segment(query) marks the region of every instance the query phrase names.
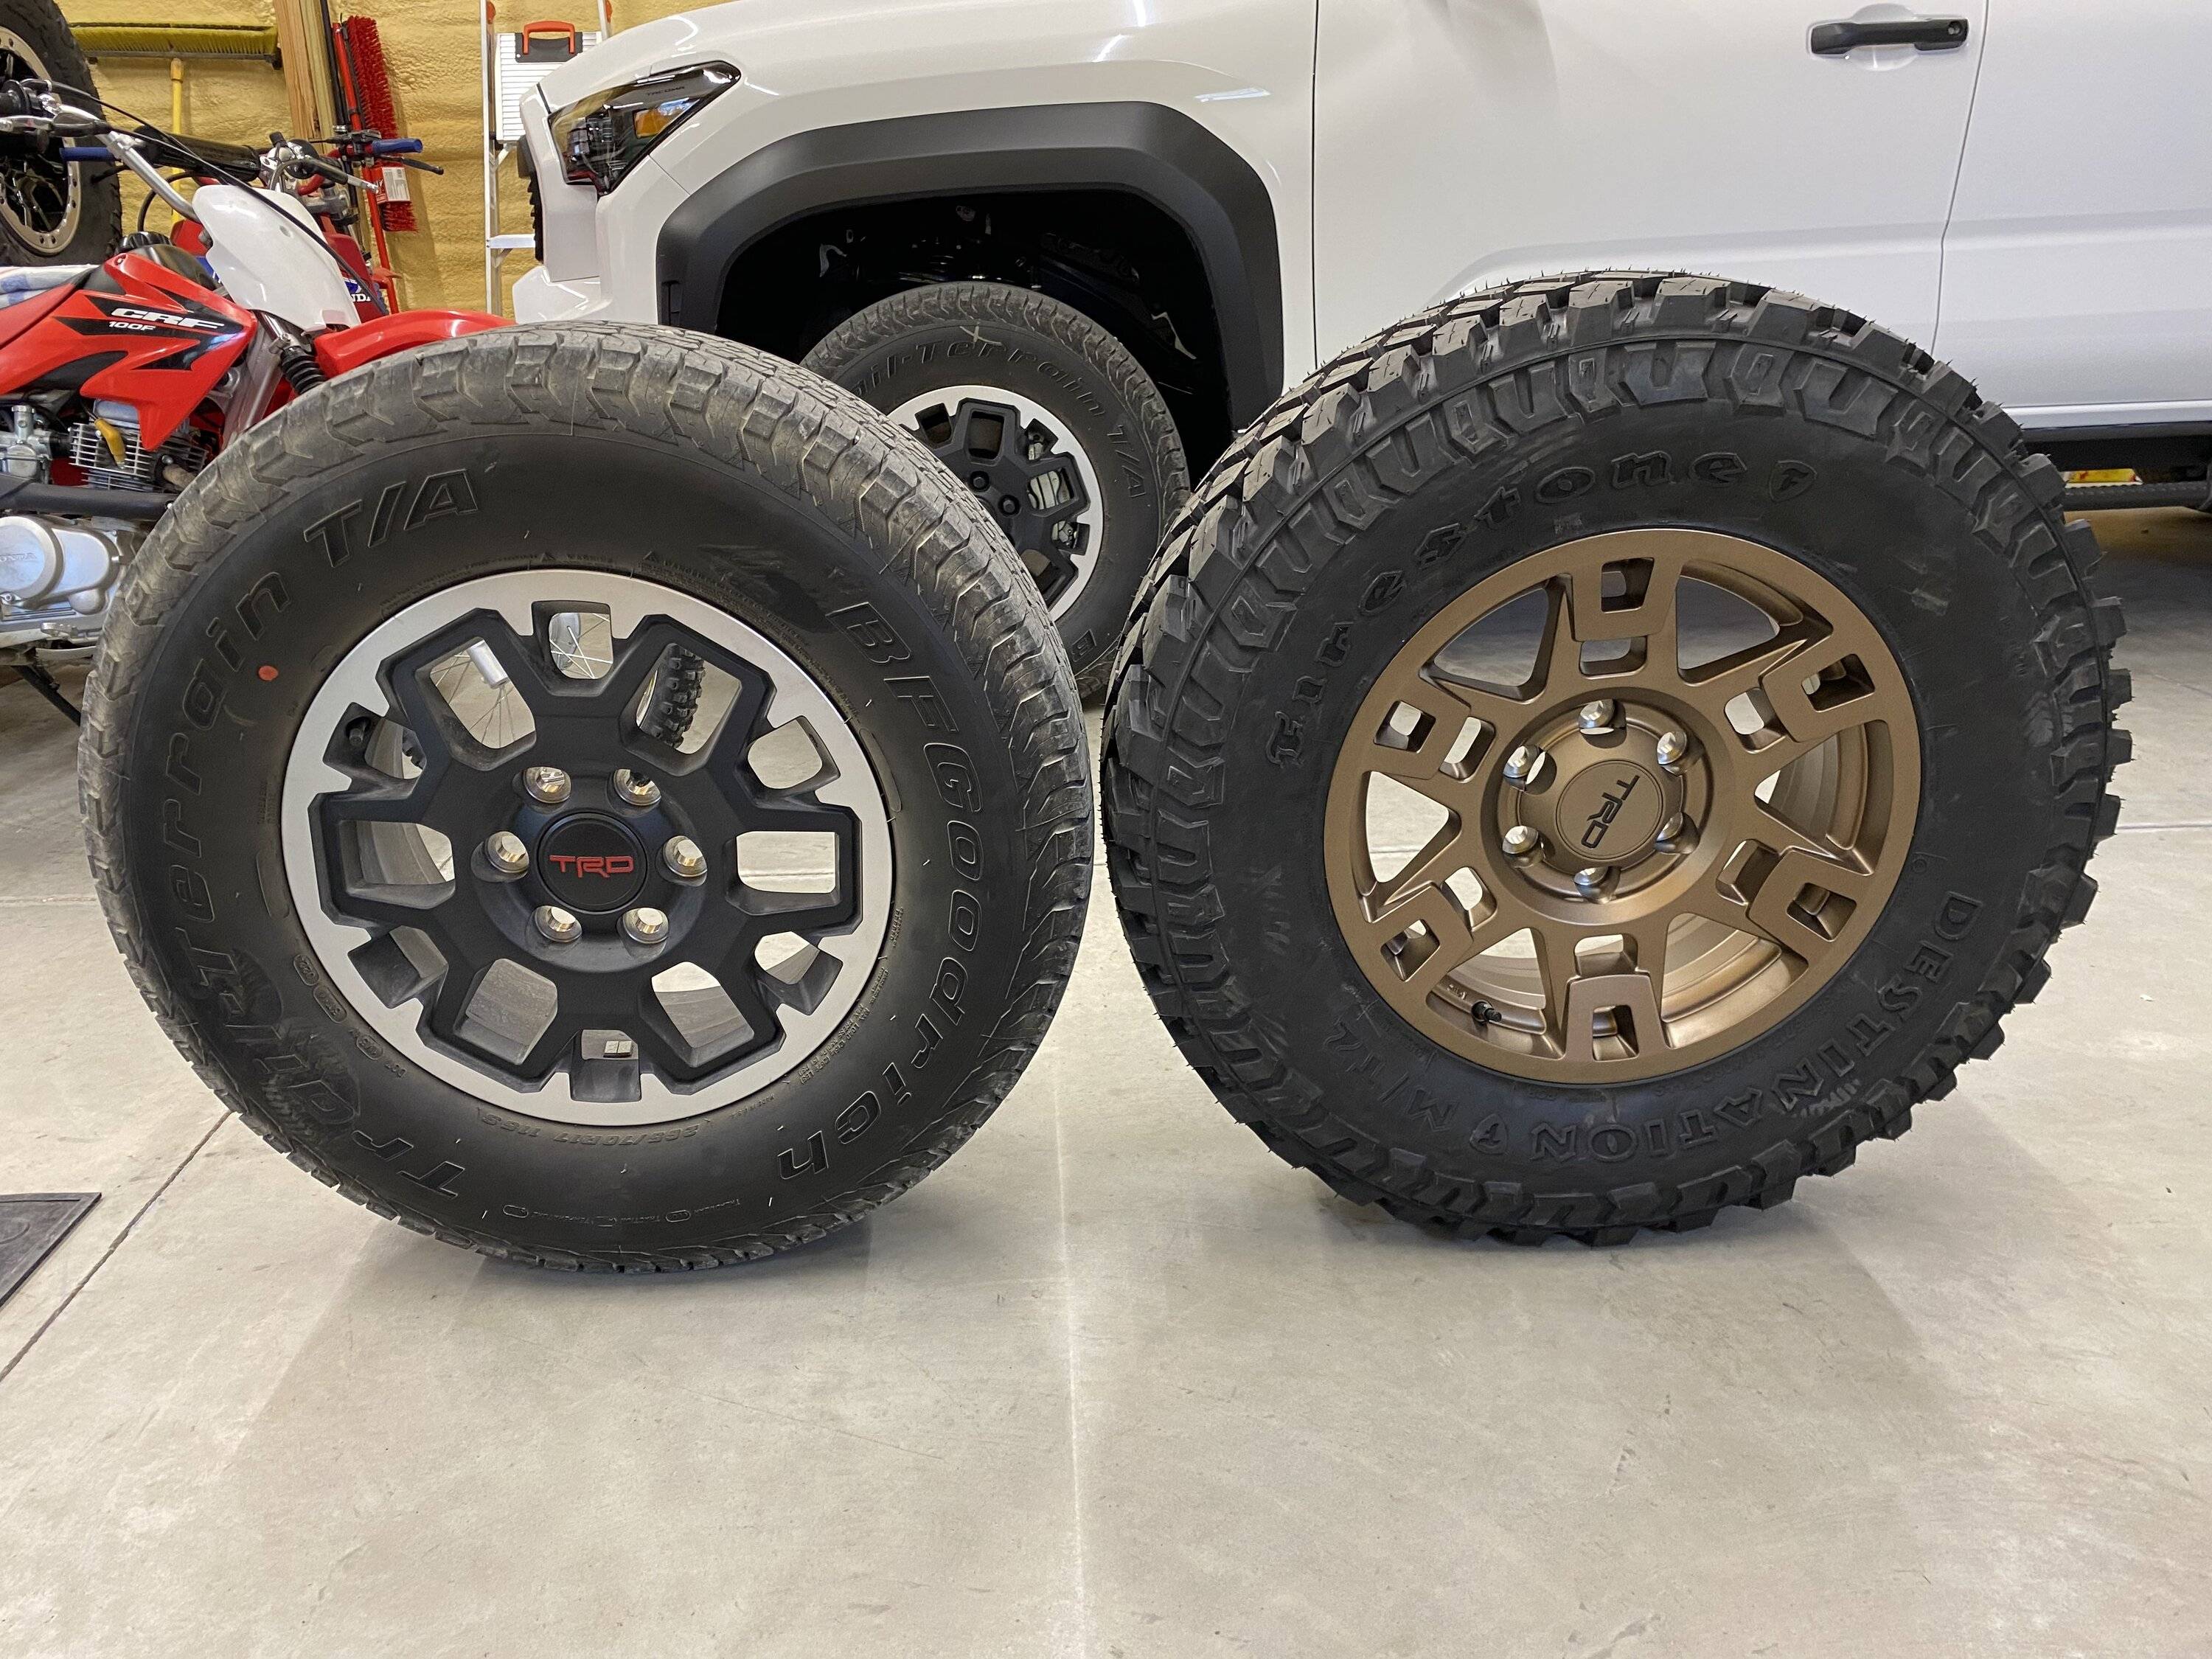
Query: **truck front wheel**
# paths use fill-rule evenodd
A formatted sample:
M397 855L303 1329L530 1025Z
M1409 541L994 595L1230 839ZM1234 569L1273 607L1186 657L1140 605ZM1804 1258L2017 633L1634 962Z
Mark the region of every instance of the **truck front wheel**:
M1000 284L961 281L903 290L856 313L812 349L805 366L853 391L914 431L990 512L1042 591L1086 697L1102 688L1133 596L1168 522L1188 492L1184 448L1158 388L1126 346L1085 315L1042 294Z

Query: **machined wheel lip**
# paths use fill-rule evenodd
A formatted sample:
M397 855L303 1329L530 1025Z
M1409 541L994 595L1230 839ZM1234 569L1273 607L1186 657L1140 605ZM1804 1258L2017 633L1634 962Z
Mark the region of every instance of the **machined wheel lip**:
M362 1022L410 1062L480 1102L544 1121L588 1127L641 1127L676 1121L732 1105L759 1093L816 1054L860 1000L880 959L890 921L894 874L889 814L880 783L861 742L826 690L792 656L740 619L687 593L620 573L562 567L472 578L424 597L380 623L346 652L314 693L288 753L282 786L281 848L288 890L319 969ZM629 638L648 617L664 617L739 656L764 674L770 686L763 723L770 730L801 719L837 775L811 793L821 805L843 808L854 818L856 878L853 919L809 940L840 965L825 994L811 1009L780 1006L778 1038L692 1089L674 1088L654 1071L642 1070L636 1101L591 1101L574 1097L573 1066L558 1069L539 1088L524 1088L423 1036L421 1006L412 1000L388 1007L364 980L351 955L375 930L331 912L314 828L319 799L345 792L355 781L327 759L334 733L353 710L396 716L380 678L384 665L470 616L494 613L525 638L535 634L538 613L550 600L606 607L615 639Z
M1516 561L1446 604L1379 672L1351 721L1331 777L1322 836L1325 878L1340 931L1370 985L1425 1037L1492 1071L1556 1083L1625 1083L1679 1073L1741 1047L1801 1007L1840 972L1881 915L1910 856L1920 793L1919 736L1910 690L1885 639L1853 599L1796 556L1735 534L1692 527L1646 527L1577 538ZM1626 867L1615 870L1549 843L1512 854L1501 843L1528 819L1557 833L1529 804L1549 793L1555 810L1586 772L1541 760L1518 785L1504 775L1507 755L1547 743L1631 744L1640 776L1664 788L1658 811L1675 836L1635 837ZM1797 613L1767 647L1731 654L1772 716L1761 750L1706 705L1722 701L1709 665L1677 671L1674 597L1685 574L1713 583L1723 573ZM1479 620L1532 590L1551 593L1550 616L1525 698L1433 672L1437 657ZM1850 886L1849 915L1808 957L1789 953L1792 934L1786 915L1771 933L1746 927L1731 957L1711 894L1733 891L1732 858L1757 871L1762 848L1774 854L1764 874L1832 902ZM1441 961L1468 942L1514 937L1521 924L1536 939L1536 1032L1516 1027ZM1403 868L1378 881L1367 846L1367 778L1390 775L1446 808L1446 825ZM1849 842L1775 821L1780 806L1750 798L1761 766L1782 754L1827 757L1790 776L1790 807L1816 797L1834 823L1855 823ZM1658 1041L1570 1042L1576 1022L1648 1023L1638 1003L1656 984L1676 1012L1662 1020ZM1872 681L1869 692L1816 707L1797 682L1828 668L1831 656L1857 663ZM1667 603L1600 599L1608 566L1665 574ZM1683 906L1711 938L1679 983L1665 941ZM1436 712L1417 745L1389 750L1373 737L1405 702ZM1573 942L1610 939L1626 933L1633 954L1594 969L1578 967ZM1440 763L1462 714L1486 723L1466 761ZM1455 901L1444 884L1465 869L1482 884L1480 913ZM1413 921L1440 942L1425 974L1405 943ZM1631 650L1630 666L1583 665L1583 645ZM1791 893L1766 896L1763 885L1737 902L1771 921ZM1594 734L1579 717L1586 703L1612 702L1613 724ZM1689 753L1673 767L1656 763L1667 731L1687 736ZM1639 985L1646 939L1658 939L1659 979ZM1709 989L1711 1012L1687 999ZM1815 866L1814 841L1834 856Z
M74 237L81 220L84 191L80 163L62 163L60 171L66 182L65 204L58 228L40 229L25 221L17 210L12 190L0 184L0 217L10 232L41 254L53 254L65 249ZM28 72L28 77L43 81L52 79L41 58L18 33L0 27L0 56L13 56ZM27 169L33 164L21 161L4 170L8 173Z
M1099 476L1086 448L1069 430L1066 420L1032 398L1004 387L982 384L958 384L936 388L909 397L887 413L890 421L911 431L918 428L918 416L928 410L944 405L955 414L963 401L1003 404L1015 410L1025 430L1031 424L1042 426L1051 436L1055 450L1070 457L1086 494L1087 504L1073 519L1088 530L1085 551L1068 556L1075 573L1072 580L1048 602L1048 615L1056 623L1077 604L1095 577L1106 529L1104 496Z

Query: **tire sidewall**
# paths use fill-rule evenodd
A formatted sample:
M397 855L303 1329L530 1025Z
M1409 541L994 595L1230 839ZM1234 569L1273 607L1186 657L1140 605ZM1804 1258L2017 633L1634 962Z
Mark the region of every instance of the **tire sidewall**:
M1355 465L1324 486L1342 518L1365 522L1356 546L1321 564L1229 708L1215 816L1208 840L1219 897L1221 957L1237 964L1239 993L1328 1109L1356 1130L1421 1157L1436 1176L1469 1182L1519 1182L1533 1192L1661 1181L1677 1185L1743 1164L1781 1141L1803 1141L1927 1052L2007 946L2025 881L2063 837L2047 757L2057 717L2033 641L2038 620L2001 546L1983 538L1964 507L1926 479L1886 462L1880 445L1797 416L1722 418L1703 402L1567 429L1502 465L1453 462L1407 497L1367 487ZM1848 962L1798 1011L1733 1051L1672 1076L1619 1085L1561 1086L1492 1071L1439 1048L1407 1024L1370 986L1333 921L1320 823L1339 750L1376 674L1428 618L1480 580L1561 541L1653 525L1709 528L1793 554L1858 604L1892 646L1912 693L1922 751L1923 787L1909 857L1881 917ZM1972 549L1958 562L1915 559L1927 547ZM1288 799L1302 811L1256 810Z
M1023 958L1029 855L1018 833L1024 793L981 687L948 632L881 548L742 468L617 432L538 430L392 445L283 492L192 582L129 678L120 836L132 899L155 971L189 1005L201 1043L258 1127L402 1217L469 1237L580 1255L692 1248L815 1231L945 1130L1012 992L1005 971ZM326 980L286 896L277 811L286 758L313 692L356 640L414 599L472 577L516 569L568 566L617 571L696 595L739 617L797 659L843 710L873 765L892 818L893 911L881 955L860 1000L820 1049L784 1078L733 1105L660 1126L606 1129L548 1121L489 1106L422 1071L374 1036ZM210 533L179 514L159 534Z

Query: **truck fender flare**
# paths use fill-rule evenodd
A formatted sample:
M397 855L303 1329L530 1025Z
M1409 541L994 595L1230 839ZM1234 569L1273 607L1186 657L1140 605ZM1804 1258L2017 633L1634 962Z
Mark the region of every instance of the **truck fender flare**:
M673 325L716 332L726 286L738 258L772 231L824 209L957 194L970 196L1048 189L1118 189L1149 201L1184 229L1199 252L1217 312L1232 416L1240 425L1256 418L1284 386L1283 288L1274 210L1264 182L1243 158L1197 122L1162 106L1131 101L966 110L807 130L765 146L725 169L693 192L662 227L656 246L659 318Z

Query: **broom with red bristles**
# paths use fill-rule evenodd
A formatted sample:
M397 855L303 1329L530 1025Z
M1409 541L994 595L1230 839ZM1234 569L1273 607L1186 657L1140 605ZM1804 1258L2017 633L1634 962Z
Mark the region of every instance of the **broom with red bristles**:
M337 22L332 28L334 54L349 124L389 137L398 136L398 123L390 81L375 19L356 15ZM404 170L392 166L384 169L385 191L380 191L374 206L380 230L386 232L416 231L419 227L414 204L404 194Z

